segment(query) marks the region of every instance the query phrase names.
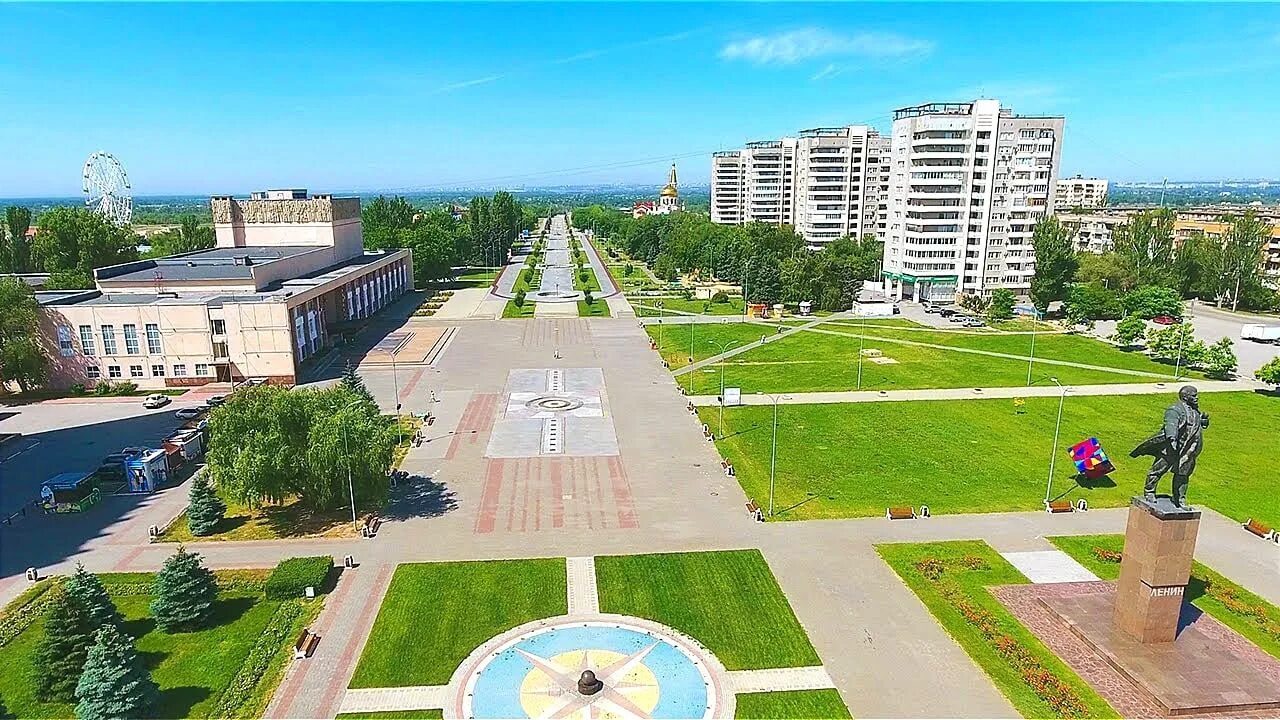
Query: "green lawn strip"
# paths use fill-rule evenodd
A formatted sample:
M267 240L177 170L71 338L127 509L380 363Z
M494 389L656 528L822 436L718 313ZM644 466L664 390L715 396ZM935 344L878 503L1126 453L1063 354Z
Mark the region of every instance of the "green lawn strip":
M1035 337L1035 359L1048 359L1151 373L1166 377L1173 375L1174 366L1155 361L1140 352L1126 351L1107 343L1080 335L1057 333L1036 333ZM978 333L940 330L933 331L878 329L865 334L889 338L1030 357L1032 334ZM856 324L838 321L839 331L858 335ZM1061 366L1046 365L1043 370L1047 373L1056 373ZM1154 377L1145 381L1159 381Z
M536 302L526 299L524 306L518 306L513 299L506 302L502 316L503 319L524 318L530 318L534 317L536 306Z
M197 632L168 634L157 629L149 613L150 594L137 592L154 581L151 573L102 575L125 622L122 630L137 639L137 648L161 691L156 717L202 717L214 712L222 692L232 682L282 603L266 599L258 591L236 587L222 591L216 603L211 627ZM73 713L72 705L39 702L33 694L29 677L39 669L33 666L35 649L44 631L44 619L39 618L0 650L0 666L7 668L0 676L0 694L10 714L25 718L71 717ZM253 678L254 686L250 697L263 699L242 706L236 714L248 717L259 715L283 670L283 663L275 663L270 671ZM291 646L294 637L289 636L281 647Z
M741 720L780 720L803 719L852 718L838 691L833 689L814 690L738 694L736 698L735 717Z
M658 316L657 302L661 301L666 310L707 315L722 316L738 316L743 315L745 309L742 298L734 296L729 298L727 302L714 302L710 300L686 299L682 297L649 297L639 298L634 302L648 306L647 312L653 316Z
M390 687L446 684L461 662L479 645L498 634L529 621L567 613L566 565L563 559L528 560L403 564L396 570L350 684L351 688Z
M1198 561L1193 563L1192 576L1185 597L1192 604L1234 630L1273 656L1280 658L1280 609ZM1117 534L1048 537L1049 541L1104 580L1118 579L1120 566L1119 556L1123 548L1124 536Z
M1030 632L986 589L991 586L1028 583L1027 579L983 541L955 541L938 543L878 545L877 551L928 609L939 623L982 669L1022 715L1029 718L1064 717L1117 717L1116 712L1090 687ZM1039 692L1023 674L1024 668L1034 676L1035 664L1047 671L1061 684L1056 691L1049 686ZM976 613L980 613L996 637L988 637L974 621ZM1010 638L1018 650L1001 652L997 644L1001 636ZM925 572L930 567L941 569L941 576L931 577ZM1050 697L1063 699L1056 708ZM968 604L967 611L957 604L957 600Z
M646 618L679 629L710 648L729 670L756 669L819 665L820 661L762 555L756 550L619 556L598 556L596 562L597 579L602 611Z
M1021 414L1010 399L785 405L779 407L776 499L779 520L882 515L888 506L928 504L934 513L991 512L1040 509L1044 494L1059 398L1028 397ZM1150 463L1148 458L1129 459L1126 453L1158 428L1164 409L1176 399L1173 393L1154 395L1066 397L1053 488L1054 498L1086 498L1092 507L1125 506L1142 485ZM1192 488L1192 498L1242 522L1250 516L1272 525L1280 523L1280 495L1274 492L1274 479L1280 471L1280 457L1275 452L1275 428L1280 427L1280 401L1250 392L1203 394L1201 404L1213 416ZM721 454L733 463L739 483L753 500L763 505L768 500L772 407L746 406L725 409L725 439L716 441ZM1098 437L1118 469L1107 480L1077 484L1067 447L1091 436ZM699 408L701 421L718 428L718 407Z
M607 302L603 299L599 298L595 298L593 302L589 304L584 300L577 301L578 313L579 317L612 317Z
M420 710L389 711L360 713L340 713L335 717L342 720L438 720L443 718L443 711L439 709L426 709Z
M800 392L857 390L859 350L877 351L892 363L879 363L863 354L861 390L901 390L906 389L1026 386L1028 365L1026 360L1003 358L868 339L860 342L854 329L848 335L789 330L779 338L773 326L740 323L706 324L663 325L661 330L651 324L645 329L656 341L661 334L663 355L675 370L687 363L692 330L694 358L701 360L720 352L720 343L730 340L743 344L759 341L762 334L773 338L764 345L726 359L725 384L746 392ZM1034 369L1034 383L1047 384L1050 375L1069 385L1154 382L1159 378L1040 363ZM694 373L693 394L717 394L720 368L706 367ZM686 376L677 380L687 388L690 380ZM892 332L891 327L875 332ZM913 331L899 330L905 336Z

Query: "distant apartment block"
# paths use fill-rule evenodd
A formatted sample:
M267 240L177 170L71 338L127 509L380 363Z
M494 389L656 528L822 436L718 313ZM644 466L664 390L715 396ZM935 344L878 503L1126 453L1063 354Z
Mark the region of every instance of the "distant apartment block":
M779 140L768 140L748 143L744 151L743 173L744 177L744 222L753 222L794 225L794 208L796 148L796 141L793 137Z
M307 363L333 344L335 335L358 324L412 288L413 268L410 250L364 251L359 199L307 194L305 189L257 192L249 200L220 195L211 199L217 246L211 249L96 269L93 291L37 291L47 343L57 350L51 362L50 382L54 387L129 380L146 389L263 378L279 384L294 384Z
M743 150L732 150L713 153L710 195L710 215L712 222L720 224L743 224L745 214L744 203L745 183Z
M885 292L896 298L951 300L962 294L988 295L999 287L1026 295L1036 266L1031 236L1035 224L1049 213L1059 170L1064 123L1063 117L1018 116L994 99L961 103L934 103L899 109L894 114L883 270Z
M1108 186L1108 180L1100 178L1086 178L1079 175L1072 178L1060 178L1055 186L1054 205L1055 209L1059 211L1080 208L1086 209L1103 207L1107 204Z
M1071 232L1077 252L1086 252L1099 254L1110 251L1113 247L1113 234L1116 228L1128 222L1128 214L1112 212L1074 213L1061 211L1054 214L1064 228Z

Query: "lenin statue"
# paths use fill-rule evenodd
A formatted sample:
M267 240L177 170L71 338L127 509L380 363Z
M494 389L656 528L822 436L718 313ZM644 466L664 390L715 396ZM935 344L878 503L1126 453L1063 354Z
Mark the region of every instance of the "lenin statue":
M1200 410L1198 404L1198 390L1193 386L1185 386L1179 390L1179 400L1165 411L1161 431L1145 441L1132 451L1131 456L1152 455L1154 460L1145 481L1144 496L1146 500L1154 500L1157 481L1170 470L1173 474L1172 487L1172 501L1176 507L1186 508L1186 494L1190 475L1194 472L1197 458L1203 447L1203 429L1209 426L1209 416Z

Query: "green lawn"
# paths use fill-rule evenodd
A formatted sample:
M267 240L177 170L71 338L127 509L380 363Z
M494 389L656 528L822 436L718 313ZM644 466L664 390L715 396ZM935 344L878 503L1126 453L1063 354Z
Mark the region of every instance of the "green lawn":
M686 299L682 297L648 297L638 298L634 301L637 306L637 314L642 317L657 317L663 315L657 308L657 303L662 301L664 310L677 312L666 312L666 316L672 316L678 312L720 316L740 316L746 312L742 297L735 296L729 298L727 302L716 303L709 300Z
M776 495L775 506L782 520L881 515L889 505L928 505L936 513L1036 510L1042 507L1058 404L1057 397L1027 397L1021 415L1011 400L921 401L779 406ZM1275 479L1280 472L1280 455L1276 451L1276 428L1280 427L1280 400L1253 392L1204 393L1201 404L1213 418L1189 493L1192 503L1208 505L1241 522L1252 516L1274 526L1280 522L1280 494L1275 493ZM1164 408L1176 400L1173 393L1158 395L1066 397L1052 497L1087 498L1091 506L1123 506L1141 488L1150 458L1129 459L1127 452L1158 429ZM768 498L772 407L750 406L725 409L725 439L717 442L721 454L734 464L738 480L751 498L764 505ZM1108 479L1078 484L1066 447L1091 436L1099 438L1118 470ZM699 408L701 420L716 429L718 407Z
M504 308L502 319L525 318L530 318L534 317L537 302L527 299L523 306L518 306L514 300L508 300Z
M980 540L924 544L890 544L877 546L877 551L928 609L942 626L982 669L1022 715L1029 718L1063 717L1063 713L1034 691L1012 660L999 652L995 641L968 620L956 601L967 603L970 609L988 618L994 631L1010 639L1025 653L1059 680L1077 705L1078 717L1117 717L1117 713L1103 699L1033 635L985 589L990 586L1028 583L1027 579L990 547ZM940 576L931 577L923 571L931 565L943 569Z
M597 580L602 611L646 618L673 627L695 638L711 650L729 670L808 666L821 663L762 555L756 550L738 551L596 557Z
M260 592L246 589L222 591L216 604L212 626L197 632L168 634L157 629L149 613L150 594L113 595L113 600L125 620L123 630L137 639L137 648L162 692L155 717L203 717L215 711L221 692L230 684L283 601L266 600ZM38 702L31 691L29 676L38 670L33 666L34 652L44 630L44 621L40 618L0 650L0 664L6 671L0 674L0 695L10 715L25 718L51 718L72 717L72 705ZM284 658L300 627L319 610L319 602L307 606L254 689L238 712L245 717L260 715L283 672ZM109 589L120 583L151 583L151 574L101 575Z
M480 644L505 631L529 621L564 614L568 609L564 559L538 559L532 560L405 564L398 566L349 686L356 688L446 684L461 662Z
M1271 655L1280 658L1280 609L1201 563L1194 562L1185 598L1198 608L1233 629ZM1120 563L1113 554L1123 551L1124 535L1101 535L1048 537L1049 541L1104 580L1113 580L1119 577Z
M851 717L837 690L831 689L815 690L741 694L736 696L735 717L741 720L773 720L847 718Z
M612 317L607 303L603 298L596 297L590 305L583 300L577 301L578 313L579 317Z
M866 390L1025 386L1029 362L867 338L860 344L855 327L839 328L840 335L791 330L762 346L729 358L725 363L725 385L742 388L743 393L837 391L857 389L859 348L878 351L892 363L884 364L863 356L861 389ZM647 331L660 345L673 370L687 364L692 333L695 360L717 355L721 343L729 340L741 345L760 340L762 335L777 336L777 327L758 324L731 323L648 326ZM1048 384L1051 375L1066 385L1156 382L1162 378L1039 363L1034 368L1033 379L1036 384ZM1021 342L1024 336L995 334L984 336L921 332L885 326L875 328L874 334L931 342L934 335L940 344L970 345L982 342ZM1043 336L1051 342L1037 342L1037 357L1042 357L1041 345L1049 345L1047 352L1054 353L1054 341L1091 344L1095 355L1091 364L1141 362L1150 369L1161 367L1139 356L1131 356L1096 341L1075 337ZM707 367L693 373L693 394L717 394L719 386L719 367ZM676 382L687 388L691 379L681 376ZM1090 348L1087 344L1077 349L1082 353Z

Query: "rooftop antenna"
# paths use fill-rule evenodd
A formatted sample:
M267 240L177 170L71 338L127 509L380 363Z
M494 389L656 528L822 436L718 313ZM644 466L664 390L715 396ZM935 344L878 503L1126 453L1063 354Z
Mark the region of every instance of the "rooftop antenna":
M163 275L162 271L156 270L153 274L153 280L156 294L160 295L162 291Z

